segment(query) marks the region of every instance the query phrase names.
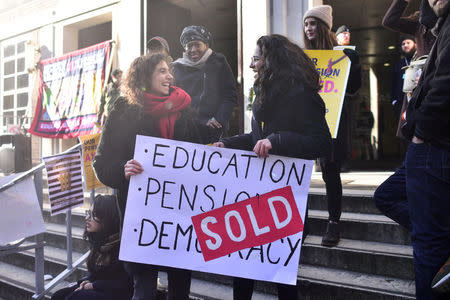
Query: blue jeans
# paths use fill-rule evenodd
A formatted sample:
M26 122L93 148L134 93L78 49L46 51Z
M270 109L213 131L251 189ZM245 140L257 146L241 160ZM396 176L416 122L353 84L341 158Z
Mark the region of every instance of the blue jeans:
M406 174L405 163L403 162L402 166L396 170L394 174L392 175L378 187L374 194L374 201L377 208L385 215L404 227L410 232L412 229L409 214L409 208L407 200L406 183Z
M405 162L406 176L406 191L409 207L409 215L412 227L411 237L414 253L416 292L417 299L434 299L431 288L431 281L439 269L450 255L450 151L427 144L417 144L411 143L408 148Z

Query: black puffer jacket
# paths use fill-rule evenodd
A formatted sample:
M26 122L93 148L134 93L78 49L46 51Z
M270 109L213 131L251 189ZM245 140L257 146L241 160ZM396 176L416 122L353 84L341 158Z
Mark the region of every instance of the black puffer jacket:
M314 159L319 157L328 155L331 144L331 137L329 129L325 119L325 105L319 94L313 91L309 88L300 83L298 85L276 99L276 105L271 106L270 117L263 122L254 116L258 114L258 106L253 106L254 112L252 122L252 133L239 135L221 140L227 148L232 148L246 150L252 150L258 140L267 138L271 141L272 149L269 153L277 155L293 157L305 159Z
M159 131L154 125L153 119L142 111L141 107L129 104L125 98L121 97L116 101L112 110L103 128L101 139L94 159L93 166L99 180L104 184L113 188L118 189L118 198L120 210L123 216L127 197L129 181L125 179L124 170L124 166L128 160L133 159L136 137L137 134L147 136L160 137ZM193 120L195 115L188 110L183 110L181 113L181 118L176 121L174 132L174 140L179 140L197 143L201 143L196 124Z
M232 112L237 103L237 95L235 81L230 67L224 55L220 53L213 52L207 60L202 68L198 69L175 62L172 64L174 77L175 85L183 89L190 95L192 100L191 104L192 108L198 112L198 118L201 124L206 124L207 121L213 117L224 126L227 126L229 120Z
M414 91L406 113L406 123L403 127L403 134L409 139L415 136L440 148L450 150L450 45L450 18L447 16L439 18L433 31L438 33L437 39L429 56L418 85ZM422 1L423 4L427 1Z

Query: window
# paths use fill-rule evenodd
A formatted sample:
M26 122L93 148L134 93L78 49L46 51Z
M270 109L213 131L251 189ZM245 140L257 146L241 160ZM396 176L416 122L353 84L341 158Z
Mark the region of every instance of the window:
M9 125L20 125L29 124L31 120L27 119L26 117L31 105L30 100L30 78L26 68L26 51L28 36L23 36L9 40L2 41L0 45L0 74L2 79L0 82L0 133L6 133Z

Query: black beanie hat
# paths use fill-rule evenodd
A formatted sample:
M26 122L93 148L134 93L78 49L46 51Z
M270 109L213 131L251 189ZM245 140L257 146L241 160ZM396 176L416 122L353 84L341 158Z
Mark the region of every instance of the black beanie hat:
M350 32L350 28L345 25L340 26L338 29L337 29L335 34L338 35L341 33L346 32Z
M211 38L212 40L211 34L204 26L200 26L192 25L191 26L185 27L182 32L180 39L181 45L182 45L184 49L185 47L189 42L197 40L197 41L201 41L209 45L211 45Z
M402 35L400 38L400 44L405 40L411 40L415 42L416 42L416 40L414 36L410 35Z

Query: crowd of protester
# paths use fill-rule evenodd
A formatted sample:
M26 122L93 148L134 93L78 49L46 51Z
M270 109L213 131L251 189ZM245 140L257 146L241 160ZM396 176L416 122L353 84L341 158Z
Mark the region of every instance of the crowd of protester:
M250 133L230 137L228 131L231 114L238 101L236 85L231 69L224 55L213 50L213 35L203 26L186 26L179 37L184 51L183 56L175 60L170 56L169 43L162 37L154 37L148 41L146 54L134 59L123 80L121 70L115 70L103 101L98 123L103 126L101 139L94 161L94 168L100 181L117 190L117 196L98 196L86 216L86 237L91 246L91 253L87 261L89 275L74 285L56 292L51 299L157 299L158 271L168 272L168 299L189 299L191 270L120 261L118 257L121 221L126 205L130 177L143 172L142 164L133 158L136 134L253 151L259 157L266 157L272 154L307 159L319 159L328 201L328 225L322 240L322 246L334 247L339 243L342 188L340 176L341 168L349 157L351 141L349 104L361 85L361 67L358 53L350 46L350 28L343 25L333 32L332 6L320 5L310 9L302 17L305 49L331 50L340 44L351 62L351 67L337 137L332 139L325 118L325 105L318 92L321 88L320 78L313 63L299 46L283 36L275 34L260 37L256 42L250 66L255 73L252 129ZM407 17L401 17L410 0L394 0L383 21L382 25L406 35L401 40L403 57L393 73L392 102L398 112L400 137L409 142L405 159L401 167L376 190L373 200L380 211L410 231L414 253L416 299L439 299L445 295L433 292L442 290L448 271L450 251L450 119L450 37L449 0L423 0L419 11ZM402 68L422 55L429 55L423 70L417 77L417 85L411 93L402 94ZM242 278L233 278L234 299L252 299L254 281ZM279 299L297 299L300 295L296 286L277 284Z

